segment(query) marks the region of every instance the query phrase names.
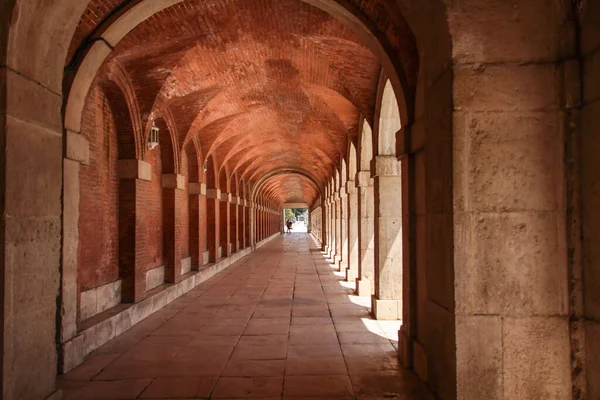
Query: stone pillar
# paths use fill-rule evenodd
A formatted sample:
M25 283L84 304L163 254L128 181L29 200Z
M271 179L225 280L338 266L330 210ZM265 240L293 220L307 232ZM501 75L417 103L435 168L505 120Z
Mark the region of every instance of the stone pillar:
M342 240L341 235L341 212L342 214L341 206L341 202L339 192L334 192L334 226L335 238L334 255L333 259L335 265L339 267L341 259Z
M339 199L340 209L340 259L338 265L340 271L345 272L348 266L348 234L347 230L348 224L348 207L346 186L340 188L339 194L340 200Z
M335 255L335 246L336 236L335 225L336 227L335 220L335 203L330 195L329 201L329 205L328 220L330 236L329 237L329 256L332 260Z
M375 176L374 181L375 191L375 293L372 298L372 311L375 319L393 320L402 318L402 267L403 263L402 210L402 183L400 173L400 163L395 156L376 156L375 161Z
M329 232L327 231L326 216L326 208L324 199L322 199L321 214L321 237L322 251L326 250L326 244L329 236Z
M230 207L231 211L230 212L230 233L231 253L236 253L239 249L239 240L238 217L238 200L236 197L232 197Z
M346 281L351 282L355 282L358 277L359 251L358 220L358 196L355 181L349 181L346 183L347 197L346 207L347 209L347 254Z
M122 282L122 291L121 298L123 303L134 303L143 299L146 291L145 270L145 255L135 250L146 247L146 233L145 218L147 187L152 175L150 164L140 160L119 160L119 259L119 271Z
M356 186L357 184L358 206L358 239L359 243L358 272L359 276L356 283L357 293L360 296L370 296L375 293L374 288L375 261L374 246L374 217L375 213L374 209L375 205L374 194L374 182L370 175L370 171L360 171L357 175Z
M218 255L220 234L219 226L220 216L220 201L221 193L219 189L207 189L207 246L209 254L209 262L216 263L218 259Z
M230 212L229 201L232 196L228 193L221 193L220 210L220 242L221 252L220 256L225 258L229 256L231 252L230 239Z

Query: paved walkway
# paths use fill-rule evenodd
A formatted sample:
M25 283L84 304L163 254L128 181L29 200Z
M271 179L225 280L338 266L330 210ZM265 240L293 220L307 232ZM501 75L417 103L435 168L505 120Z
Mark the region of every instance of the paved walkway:
M344 283L340 273L336 274L308 234L286 234L274 240L94 352L81 366L59 379L59 385L64 389L64 400L109 399L223 399L246 398L275 399L426 399L420 385L412 373L400 369L396 357L398 322L379 322L368 319L368 299L351 295L350 284Z

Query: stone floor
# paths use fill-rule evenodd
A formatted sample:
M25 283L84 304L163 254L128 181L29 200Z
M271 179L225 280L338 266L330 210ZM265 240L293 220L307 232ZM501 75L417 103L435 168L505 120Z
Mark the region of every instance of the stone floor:
M413 374L400 368L396 356L398 322L380 322L368 319L369 299L353 296L350 283L343 282L342 274L335 271L308 234L282 235L166 307L91 354L85 363L59 379L65 400L108 399L224 399L247 398L274 399L427 399L420 384Z

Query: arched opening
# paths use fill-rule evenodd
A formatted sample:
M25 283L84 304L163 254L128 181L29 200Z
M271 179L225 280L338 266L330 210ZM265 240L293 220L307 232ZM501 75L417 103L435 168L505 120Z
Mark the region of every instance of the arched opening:
M356 146L353 142L349 142L348 161L346 190L347 192L347 203L346 207L347 211L347 242L348 250L347 248L348 260L346 270L346 281L356 284L356 281L359 276L359 259L360 253L359 248L360 244L359 237L359 200L357 191L356 178L358 170L358 158ZM358 293L358 286L356 288Z
M230 218L229 222L230 230L230 238L229 245L232 253L236 253L239 249L238 212L238 186L237 177L235 173L231 180L230 186L230 190L231 194L229 207L230 209Z
M403 318L402 290L403 268L403 209L407 206L402 203L405 198L403 191L401 164L396 157L396 137L401 127L400 117L394 91L389 80L382 75L380 86L384 86L380 92L376 109L376 123L373 137L376 141L373 147L377 150L371 166L371 174L374 178L375 213L374 220L375 261L374 292L372 303L372 310L374 317L378 319L399 320Z
M374 250L375 244L374 239L375 197L373 180L371 176L371 162L373 158L372 145L373 147L372 130L366 119L360 124L359 139L360 146L359 151L358 163L359 170L356 176L356 180L358 195L358 212L360 216L358 220L358 239L359 243L357 293L362 296L366 295L370 296L374 294L374 280L375 268L374 264L375 260Z
M194 142L190 141L185 147L185 161L187 168L182 170L187 171L188 191L188 229L189 251L191 259L190 264L190 270L197 271L205 264L204 259L204 252L206 251L205 236L205 215L206 207L205 192L206 188L204 185L204 196L202 193L203 189L202 186L200 166L199 162L200 158ZM182 266L182 273L189 272Z
M89 319L119 304L121 300L130 301L133 280L135 275L135 259L126 256L132 253L135 246L135 237L120 240L120 228L128 227L130 215L126 212L126 208L119 212L119 199L127 189L120 190L118 170L119 158L131 156L133 146L128 146L134 139L131 128L132 124L126 101L118 86L110 81L102 85L96 83L87 98L84 110L84 122L82 134L89 142L89 158L87 163L81 165L79 169L79 178L84 183L79 186L79 216L78 231L79 239L77 276L78 296L78 321L79 325ZM127 292L122 294L122 288Z

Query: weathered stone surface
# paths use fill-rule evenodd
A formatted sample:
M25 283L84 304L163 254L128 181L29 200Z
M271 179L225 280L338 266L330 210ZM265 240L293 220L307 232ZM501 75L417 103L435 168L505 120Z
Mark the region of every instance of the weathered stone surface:
M548 399L565 399L571 397L570 374L571 368L569 334L567 320L563 318L547 317L531 317L529 318L505 318L503 329L503 343L504 347L503 358L504 370L503 384L505 396L516 398L527 398L539 396Z
M557 78L559 72L554 64L536 65L520 66L508 65L490 66L479 69L469 66L455 68L454 93L454 104L457 109L471 112L476 111L520 112L538 110L556 110L560 104L559 95L559 87Z
M6 196L5 200L6 214L10 216L35 217L60 216L60 197L62 182L62 138L60 134L32 124L8 116L7 120L6 149Z
M457 390L458 398L481 399L504 399L502 362L503 358L502 337L502 319L497 316L456 316L457 363L458 373Z
M455 265L463 267L456 269L456 311L461 314L555 315L565 315L567 310L567 283L564 278L566 270L561 274L557 268L567 268L564 264L557 264L557 260L564 260L555 230L558 223L558 216L553 213L524 213L486 214L479 215L459 214L453 216L456 224L455 245L460 251L455 256Z
M456 32L453 50L453 57L460 63L544 62L551 62L568 54L572 51L574 40L573 33L567 30L566 14L560 12L551 0L537 1L528 1L513 0L495 3L486 3L484 8L479 0L468 0L453 4L449 11L449 23L451 32ZM542 7L548 12L539 13Z

